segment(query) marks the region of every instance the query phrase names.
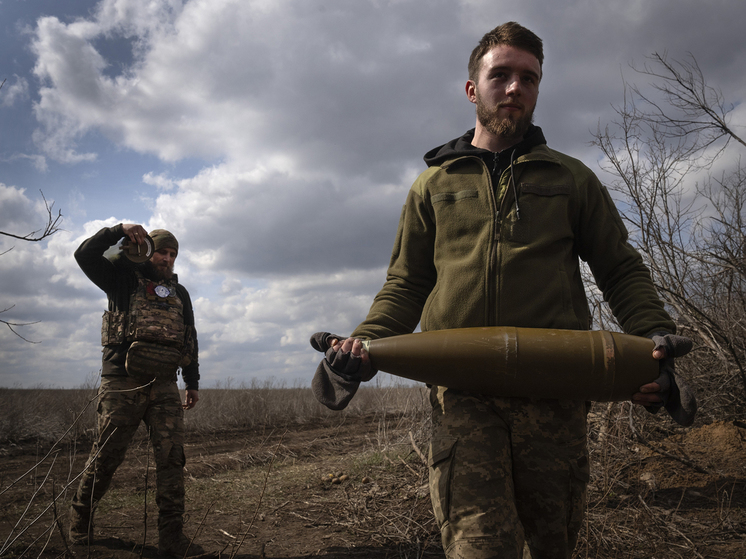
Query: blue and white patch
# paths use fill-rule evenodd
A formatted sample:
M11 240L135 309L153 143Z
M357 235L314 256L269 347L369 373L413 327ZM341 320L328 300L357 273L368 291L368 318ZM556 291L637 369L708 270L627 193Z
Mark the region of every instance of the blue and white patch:
M161 285L157 285L154 290L156 295L162 298L167 298L170 294L170 290L165 286Z

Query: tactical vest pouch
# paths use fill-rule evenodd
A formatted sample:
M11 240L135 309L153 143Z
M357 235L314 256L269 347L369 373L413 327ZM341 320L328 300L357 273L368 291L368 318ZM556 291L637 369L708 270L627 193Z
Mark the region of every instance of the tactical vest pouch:
M172 347L163 346L141 341L134 341L127 352L125 367L128 375L145 382L149 382L154 379L167 382L176 381L176 374L182 355L180 351Z
M102 346L122 344L125 340L125 334L127 313L120 311L110 311L106 310L103 315L101 335L101 340Z
M158 284L138 274L138 284L131 298L128 320L125 331L125 339L129 341L143 341L164 346L171 346L179 349L183 346L185 330L183 311L183 303L177 294L175 283L169 282Z
M187 325L189 326L185 326L185 337L184 346L182 349L182 356L178 366L185 367L197 361L197 341L193 326Z

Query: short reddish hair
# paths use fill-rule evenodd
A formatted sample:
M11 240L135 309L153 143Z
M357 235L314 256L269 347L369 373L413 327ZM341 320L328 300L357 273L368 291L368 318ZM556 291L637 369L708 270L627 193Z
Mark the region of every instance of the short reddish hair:
M536 57L542 67L544 58L543 51L543 42L535 33L515 22L508 22L498 26L484 35L475 49L471 53L468 68L470 80L477 82L482 58L492 48L499 45L506 45L525 50Z

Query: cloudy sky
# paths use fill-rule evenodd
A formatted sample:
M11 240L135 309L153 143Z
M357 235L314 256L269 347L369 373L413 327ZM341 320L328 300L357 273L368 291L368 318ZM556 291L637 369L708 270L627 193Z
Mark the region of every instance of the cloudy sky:
M105 297L76 266L72 253L84 239L103 227L130 221L175 232L182 246L176 267L194 302L201 349L202 387L272 378L290 385L309 382L319 357L308 345L309 336L320 329L346 334L362 320L384 277L400 209L412 180L425 168L421 155L474 126L474 111L464 94L468 54L485 31L504 21L517 20L543 37L546 56L536 118L551 146L574 155L597 171L600 152L589 144L591 132L613 120L613 106L622 103L622 80L646 83L629 68L656 51L677 59L693 53L710 83L720 88L742 117L746 81L746 3L741 0L553 0L127 0L0 0L0 139L0 230L25 234L42 227L46 216L41 193L63 213L62 230L43 243L27 243L0 236L0 308L4 321L36 323L16 328L32 345L0 325L0 386L79 387L100 370L99 332Z

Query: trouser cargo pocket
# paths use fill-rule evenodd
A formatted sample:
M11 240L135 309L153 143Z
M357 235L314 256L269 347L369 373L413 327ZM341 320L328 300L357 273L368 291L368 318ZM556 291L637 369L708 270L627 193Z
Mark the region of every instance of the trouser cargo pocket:
M433 508L438 524L441 528L449 517L453 454L458 439L447 437L431 440L428 459L430 491Z

